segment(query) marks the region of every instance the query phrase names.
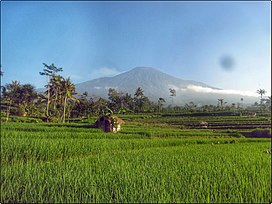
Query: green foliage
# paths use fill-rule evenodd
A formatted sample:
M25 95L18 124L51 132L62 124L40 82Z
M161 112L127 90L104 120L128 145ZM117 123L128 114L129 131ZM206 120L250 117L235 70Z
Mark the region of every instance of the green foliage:
M26 116L30 110L30 107L37 96L35 89L32 85L28 84L20 84L20 82L16 81L12 81L12 83L8 83L4 86L2 87L1 106L1 110L5 111L6 112L7 120L10 113L14 115L22 115Z
M43 122L41 118L29 117L15 116L11 116L9 120L11 122L28 123L41 123ZM1 117L1 122L5 122L7 120L3 117ZM13 123L11 123L12 126Z
M165 126L160 122L165 122L165 116L158 121L162 124L157 126L149 121L159 116L153 115L126 115L122 118L126 121L122 131L118 133L105 133L98 129L92 129L82 123L59 124L47 123L34 124L24 123L6 123L1 126L1 192L0 199L1 203L33 202L42 203L91 203L95 202L106 203L112 202L133 203L152 203L156 202L171 203L210 203L267 203L271 198L270 166L271 154L263 153L271 148L271 139L252 139L236 137L232 131L226 132L194 129L190 130L182 130ZM91 118L91 122L95 122L95 118Z

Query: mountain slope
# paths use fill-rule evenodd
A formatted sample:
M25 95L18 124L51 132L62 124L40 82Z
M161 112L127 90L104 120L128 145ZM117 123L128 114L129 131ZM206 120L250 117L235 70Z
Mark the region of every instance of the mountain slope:
M208 104L217 104L217 99L224 98L228 100L233 100L230 102L238 102L242 96L238 95L220 95L215 92L221 90L203 83L190 80L185 80L177 78L161 72L155 68L143 67L137 67L129 71L112 77L107 77L96 79L78 84L76 86L77 91L80 93L87 91L90 96L97 96L105 98L109 97L108 96L108 88L114 88L118 91L128 93L134 95L136 89L140 87L144 90L144 94L152 100L156 102L161 97L165 99L170 105L171 102L169 88L175 88L177 96L174 99L176 105L187 103L191 101L195 103ZM215 93L207 93L207 90L211 90ZM202 89L205 92L201 92Z

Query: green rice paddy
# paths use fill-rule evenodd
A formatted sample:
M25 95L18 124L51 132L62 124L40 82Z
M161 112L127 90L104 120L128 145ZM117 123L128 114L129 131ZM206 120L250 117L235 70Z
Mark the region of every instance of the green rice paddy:
M266 203L271 202L271 155L268 150L271 150L271 138L245 138L236 130L198 129L178 128L190 125L182 122L184 118L175 117L171 118L158 118L155 123L153 117L132 117L124 117L126 122L121 132L117 133L105 133L100 130L87 128L85 123L55 124L9 123L1 125L1 203L108 203L204 203ZM209 123L224 121L222 117L217 118L210 118ZM204 118L191 118L197 122ZM176 123L172 127L170 123Z

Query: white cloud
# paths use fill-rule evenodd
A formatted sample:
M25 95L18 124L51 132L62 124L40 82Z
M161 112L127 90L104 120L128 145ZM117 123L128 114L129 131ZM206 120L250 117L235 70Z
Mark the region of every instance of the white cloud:
M231 95L238 95L252 97L259 97L259 95L255 92L250 91L232 90L214 89L213 88L205 87L201 86L193 85L192 84L187 86L186 88L182 87L182 85L179 87L172 84L168 84L168 88L170 88L174 89L178 92L192 92L190 91L201 93L212 93L216 94Z
M232 90L222 90L214 89L206 87L192 85L188 85L187 88L187 90L192 91L203 93L208 93L225 94L236 94L244 96L258 97L258 94L250 91L246 91Z

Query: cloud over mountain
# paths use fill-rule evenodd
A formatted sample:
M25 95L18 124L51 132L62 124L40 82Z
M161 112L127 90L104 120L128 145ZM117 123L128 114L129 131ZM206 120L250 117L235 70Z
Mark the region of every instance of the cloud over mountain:
M136 89L140 87L144 90L144 94L152 100L156 102L161 97L165 99L167 103L171 103L169 88L176 89L176 97L173 98L176 105L179 105L187 103L191 101L198 104L217 104L218 98L223 98L226 102L233 103L239 102L242 97L245 103L252 103L258 100L256 93L233 90L224 90L208 85L204 83L191 80L184 80L161 72L157 69L148 67L137 67L129 71L110 77L104 77L84 82L76 85L78 92L82 93L86 91L88 92L89 96L96 96L106 98L108 98L108 89L113 88L120 92L128 93L134 95ZM105 69L106 72L110 70ZM103 72L103 69L99 70Z
M235 94L243 96L256 97L258 96L258 94L250 91L246 91L232 90L227 90L215 89L207 87L198 86L192 85L188 85L187 90L203 93L207 93L218 94L228 95Z

